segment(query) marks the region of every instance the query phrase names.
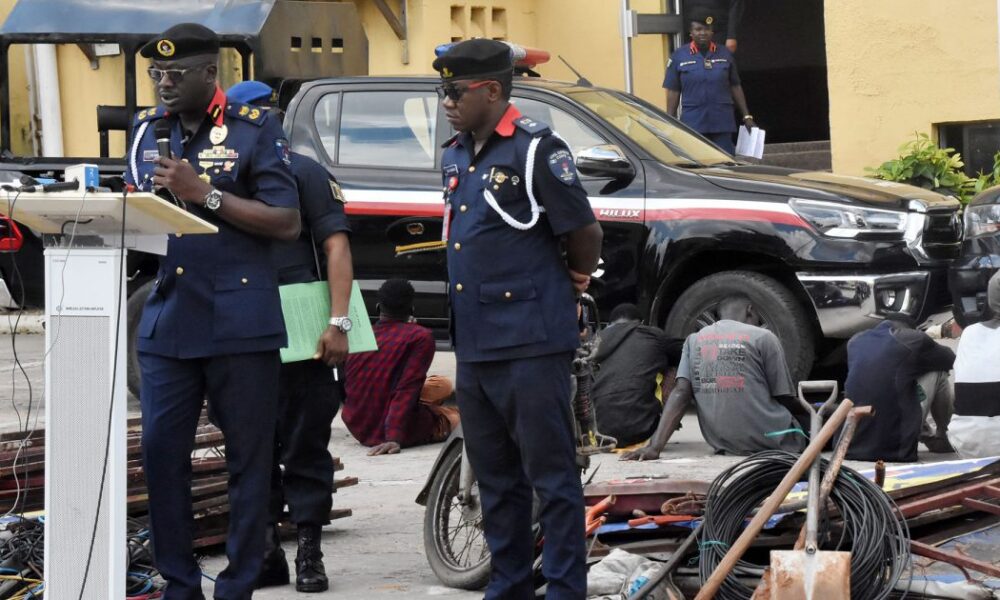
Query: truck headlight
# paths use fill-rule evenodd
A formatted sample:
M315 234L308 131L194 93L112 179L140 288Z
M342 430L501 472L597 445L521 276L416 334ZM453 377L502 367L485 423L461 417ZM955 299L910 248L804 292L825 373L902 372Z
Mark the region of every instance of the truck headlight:
M827 202L792 198L789 203L794 211L821 233L827 236L840 238L885 239L899 239L906 230L907 212L877 209Z
M979 205L970 205L965 208L964 223L965 238L967 239L987 235L992 235L1000 232L1000 204L983 204Z

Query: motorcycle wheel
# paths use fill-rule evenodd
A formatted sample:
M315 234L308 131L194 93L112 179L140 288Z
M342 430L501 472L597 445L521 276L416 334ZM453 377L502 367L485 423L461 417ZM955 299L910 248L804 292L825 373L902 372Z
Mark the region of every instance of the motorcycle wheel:
M463 444L457 444L448 450L432 482L425 512L424 525L424 547L428 562L433 572L443 584L450 587L468 590L479 590L487 585L490 575L490 555L485 538L482 523L482 512L478 492L478 485L474 483L467 503L463 505L459 497L459 489Z

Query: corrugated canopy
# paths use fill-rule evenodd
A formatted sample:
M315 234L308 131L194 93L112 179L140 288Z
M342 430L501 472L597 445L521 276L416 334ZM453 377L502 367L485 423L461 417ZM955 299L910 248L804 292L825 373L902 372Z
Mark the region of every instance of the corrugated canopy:
M105 42L144 41L180 22L196 22L214 30L227 42L252 39L259 34L274 6L276 0L19 0L0 29L0 37L11 43L78 42Z

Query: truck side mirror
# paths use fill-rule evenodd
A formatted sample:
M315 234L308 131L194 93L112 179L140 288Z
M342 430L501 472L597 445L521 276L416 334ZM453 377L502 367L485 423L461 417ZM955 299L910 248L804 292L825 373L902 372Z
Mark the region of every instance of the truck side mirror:
M620 180L632 179L636 174L635 169L619 147L613 144L603 144L582 149L576 156L575 163L580 173L587 176Z

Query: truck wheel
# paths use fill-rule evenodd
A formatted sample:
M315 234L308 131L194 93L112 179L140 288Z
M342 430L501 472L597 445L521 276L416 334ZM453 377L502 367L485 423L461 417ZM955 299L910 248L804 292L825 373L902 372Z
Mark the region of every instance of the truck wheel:
M138 288L127 299L127 336L128 346L127 369L127 386L128 398L130 406L138 406L141 378L136 347L136 334L144 305L154 285L154 281L150 280Z
M815 355L814 337L811 324L802 306L784 285L772 277L749 271L728 271L710 275L699 280L682 293L671 309L664 326L665 333L673 337L684 337L718 320L717 310L720 300L726 296L741 294L749 297L762 321L762 326L776 334L782 344L790 371L795 381L806 379L811 371Z

